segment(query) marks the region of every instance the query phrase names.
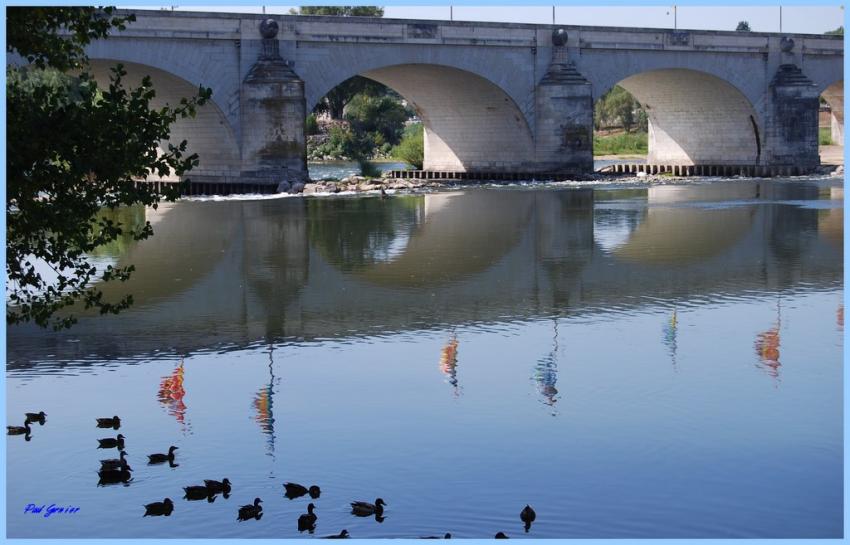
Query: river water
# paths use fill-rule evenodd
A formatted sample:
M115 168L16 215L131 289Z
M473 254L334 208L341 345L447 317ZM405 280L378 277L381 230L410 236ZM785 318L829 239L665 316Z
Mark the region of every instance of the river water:
M133 292L136 304L118 317L82 314L78 326L58 334L25 325L8 329L7 423L21 425L24 412L44 410L49 417L30 436L7 436L7 529L9 537L310 537L296 528L310 498L285 499L282 482L320 485L315 537L348 530L353 537L416 537L451 532L454 537L590 537L842 537L843 192L838 178L774 181L741 180L647 186L615 185L480 188L389 197L239 198L220 200L187 200L140 213L154 224L155 236L146 242L116 244L97 259L138 268L129 283L104 287L107 298ZM123 434L134 478L126 485L98 486L99 459L116 457L116 449L98 450L96 439ZM182 500L182 487L226 477L234 484L231 495L211 502ZM348 502L380 497L388 503L383 522L351 515ZM143 517L144 505L168 497L176 504L171 517ZM237 507L262 497L264 518L237 523ZM80 511L50 515L24 513L29 503L80 507ZM177 445L175 467L146 465L146 455L165 451ZM538 514L529 534L524 532L518 513L528 502ZM121 415L121 430L96 429L95 418Z

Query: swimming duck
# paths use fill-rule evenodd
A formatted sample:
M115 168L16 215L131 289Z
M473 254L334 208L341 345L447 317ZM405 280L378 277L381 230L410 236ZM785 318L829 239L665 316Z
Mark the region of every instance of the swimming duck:
M25 413L26 422L39 422L41 426L45 423L46 415L43 410L38 413L33 413L29 412Z
M290 499L294 499L309 493L310 496L313 500L319 498L321 492L319 487L315 485L311 486L308 488L296 483L287 482L282 485L286 488L285 497Z
M118 416L114 416L111 418L96 418L97 423L97 427L102 428L110 428L119 429L120 425L120 419Z
M124 449L124 437L122 434L118 434L116 438L112 438L98 439L99 444L99 448L113 448Z
M315 527L315 523L317 519L317 515L313 511L315 507L313 503L309 503L307 507L307 513L300 516L298 520L298 528L299 532L303 532L305 530L309 530L311 534Z
M520 518L525 524L525 532L528 533L532 523L536 518L536 514L534 510L527 504L523 509L520 514Z
M231 484L228 478L224 478L221 482L213 480L204 480L206 487L213 493L223 492L226 495L230 493L231 489Z
M27 419L24 426L7 426L7 435L19 435L24 434L29 435L31 432L30 423Z
M419 539L441 539L440 537L434 536L426 536ZM446 533L443 537L442 539L451 539L451 533Z
M495 535L495 539L509 539L507 535L500 531Z
M370 516L375 515L379 517L383 514L383 506L387 505L381 498L377 498L374 504L366 502L351 502L352 514L359 516Z
M183 488L185 492L184 498L188 500L198 500L207 499L211 504L215 498L215 492L211 491L207 486L189 486Z
M148 455L149 460L149 464L157 464L167 462L174 462L174 451L179 448L175 446L170 446L167 454L163 454L159 453L150 455Z
M349 534L347 530L348 529L344 529L337 535L325 536L325 539L345 539L349 538Z
M166 498L161 502L155 502L145 505L145 514L142 516L170 516L173 510L173 504L172 499Z
M126 452L122 449L119 453L120 457L117 459L108 459L100 460L102 470L107 469L116 469L120 468L125 467L129 468L125 461Z
M258 505L263 501L259 498L255 498L253 505L245 505L239 508L237 521L243 521L248 520L252 518L259 520L262 515L262 506Z
M101 471L105 471L114 470L130 472L132 471L132 467L124 460L119 460L118 465L114 466L105 467L101 465Z
M127 469L103 470L98 471L99 479L99 485L123 483L128 483L132 478L129 468Z

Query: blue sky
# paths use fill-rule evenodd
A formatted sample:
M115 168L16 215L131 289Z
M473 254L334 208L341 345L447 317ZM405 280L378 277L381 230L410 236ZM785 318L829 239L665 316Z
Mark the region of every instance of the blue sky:
M672 4L668 6L585 6L567 5L557 6L555 12L556 23L584 25L658 28L672 28L674 23ZM760 5L756 6L701 6L687 5L676 7L678 28L722 30L734 30L739 20L747 20L754 31L776 32L780 30L779 6ZM782 7L782 31L797 33L822 33L842 25L844 16L843 9L836 5L798 5ZM552 23L552 6L523 5L519 6L474 6L467 5L451 7L454 20L543 23ZM449 19L450 9L448 5L426 6L397 5L385 7L385 16L395 18L438 19ZM261 13L263 6L198 6L177 6L177 10L246 12ZM291 6L265 6L266 14L286 14ZM159 6L144 6L148 9L157 9Z

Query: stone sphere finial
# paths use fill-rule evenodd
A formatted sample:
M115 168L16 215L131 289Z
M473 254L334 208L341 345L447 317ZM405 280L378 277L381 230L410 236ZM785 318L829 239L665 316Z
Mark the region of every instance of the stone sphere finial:
M792 51L794 47L795 43L793 39L788 37L782 37L780 41L780 47L781 51L787 53Z
M564 29L557 29L553 31L552 38L552 42L554 46L559 47L564 46L567 42L568 35Z
M279 29L278 23L273 19L269 18L262 21L260 25L260 33L263 38L267 39L271 39L276 37L278 33Z

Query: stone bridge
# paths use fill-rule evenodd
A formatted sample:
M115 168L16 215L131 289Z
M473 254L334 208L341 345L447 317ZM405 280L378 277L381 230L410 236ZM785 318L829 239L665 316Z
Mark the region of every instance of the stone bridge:
M592 170L593 102L618 83L642 103L649 117L649 162L670 165L743 165L792 166L805 172L818 166L818 112L820 95L832 105L834 138L843 145L843 38L835 36L431 21L311 16L280 16L135 10L137 22L88 48L97 78L107 80L110 67L121 62L133 80L150 74L163 103L194 94L199 84L213 88L213 101L193 119L179 122L171 136L176 142L186 138L201 158L192 180L273 184L306 179L305 116L332 88L357 74L376 80L399 92L416 110L425 127L425 170L461 173L574 173Z

